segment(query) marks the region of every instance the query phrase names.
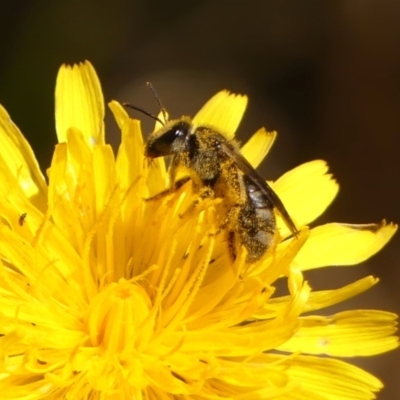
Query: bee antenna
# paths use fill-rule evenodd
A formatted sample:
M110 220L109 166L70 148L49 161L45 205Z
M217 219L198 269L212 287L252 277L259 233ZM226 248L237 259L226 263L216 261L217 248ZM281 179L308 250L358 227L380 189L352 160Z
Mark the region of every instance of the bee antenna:
M130 108L140 112L145 115L157 121L163 125L164 126L165 124L161 119L147 111L131 104L129 103L122 103L124 107Z
M149 89L152 93L158 104L163 115L165 121L167 121L167 115L166 110L162 105L161 101L154 88L150 81L146 83Z

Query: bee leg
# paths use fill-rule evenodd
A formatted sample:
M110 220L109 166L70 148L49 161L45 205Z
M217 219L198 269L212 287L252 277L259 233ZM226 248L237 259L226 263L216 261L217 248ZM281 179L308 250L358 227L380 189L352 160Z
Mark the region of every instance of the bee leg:
M232 262L234 262L235 261L237 254L236 255L235 240L235 232L233 231L229 231L228 236L228 245L230 256L231 254Z
M171 187L171 188L166 189L155 195L151 197L144 199L147 202L158 200L178 190L186 183L191 179L189 177L185 177L181 179L180 179L174 183Z
M197 206L205 200L214 197L214 192L210 187L204 186L206 187L201 188L198 195L197 199L193 201L191 205L182 213L178 214L180 218L184 218L186 216L191 214L197 207Z
M227 213L226 217L215 232L207 234L210 236L218 235L220 233L224 230L236 219L241 207L240 205L233 205Z

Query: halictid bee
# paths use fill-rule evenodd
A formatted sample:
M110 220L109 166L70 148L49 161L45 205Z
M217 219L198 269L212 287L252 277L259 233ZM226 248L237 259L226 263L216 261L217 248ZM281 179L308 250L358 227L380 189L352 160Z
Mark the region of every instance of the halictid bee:
M213 197L222 199L226 204L227 214L221 228L227 231L229 248L233 259L235 260L237 241L247 249L247 261L251 263L258 261L273 244L276 227L274 208L279 212L292 234L297 235L299 232L280 199L268 184L242 155L237 144L234 140L230 140L211 126L193 126L190 117L184 117L164 123L158 117L130 104L123 104L129 107L141 112L161 123L163 127L149 135L145 148L145 156L151 158L167 156L172 156L169 172L172 184L171 191L181 186L183 182L191 179L194 187L201 198ZM187 179L176 180L177 170L183 168L187 174ZM166 120L166 113L152 87L148 84L158 102Z

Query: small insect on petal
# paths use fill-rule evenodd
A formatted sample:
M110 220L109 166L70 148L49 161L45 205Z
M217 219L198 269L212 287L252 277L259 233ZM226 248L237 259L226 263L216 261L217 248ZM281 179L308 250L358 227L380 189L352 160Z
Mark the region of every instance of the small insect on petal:
M27 213L25 212L21 214L20 213L19 219L18 221L20 226L23 226L25 222L27 215Z

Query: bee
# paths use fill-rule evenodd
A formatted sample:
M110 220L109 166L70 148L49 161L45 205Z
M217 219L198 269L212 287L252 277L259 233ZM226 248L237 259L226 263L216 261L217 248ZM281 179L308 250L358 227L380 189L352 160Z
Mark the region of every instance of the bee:
M190 179L195 190L201 199L210 198L220 198L224 201L227 210L225 219L219 229L228 231L228 243L231 256L235 260L237 242L247 250L247 262L253 263L262 258L267 251L274 243L274 238L276 230L276 221L274 209L278 211L293 235L297 236L298 230L279 197L262 177L243 156L236 141L230 140L220 132L211 126L194 126L190 118L185 116L178 119L168 121L165 110L150 84L148 84L160 106L165 122L156 116L139 108L126 103L124 105L139 111L163 124L162 128L150 134L145 145L145 156L149 158L172 156L169 168L171 187L169 191L174 191ZM177 180L177 170L183 170L185 178Z

